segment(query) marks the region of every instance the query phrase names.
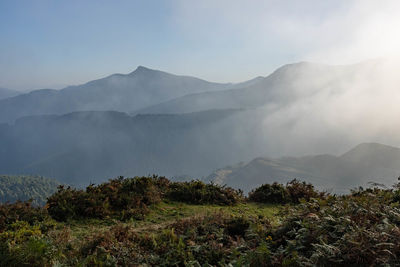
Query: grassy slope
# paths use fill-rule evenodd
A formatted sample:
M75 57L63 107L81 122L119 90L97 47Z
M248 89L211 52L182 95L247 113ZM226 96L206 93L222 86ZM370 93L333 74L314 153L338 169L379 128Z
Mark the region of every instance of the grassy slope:
M303 199L297 204L259 204L246 201L265 200L277 201L278 193L264 200L265 192L281 193L279 186L260 187L250 196L249 200L243 199L235 206L196 205L166 200L149 205L145 216L137 220L135 215L128 221L117 220L121 214L105 213L102 219L81 219L77 216L63 222L56 222L48 216L40 217L40 209L33 209L23 204L3 206L3 213L11 220L3 222L3 233L0 227L0 266L24 266L28 263L32 266L52 266L56 265L71 266L180 266L184 264L190 266L275 266L398 266L400 254L400 190L386 190L375 188L354 190L351 195L339 196L309 193L310 185L299 183L294 183L285 188L292 193L291 197L299 196L299 192L307 196L315 196L307 200ZM161 180L135 178L136 188L153 180L150 190L155 183L162 189ZM115 184L123 182L119 180L109 185L104 189L115 189ZM169 189L180 193L189 191L176 190L172 184ZM101 200L94 207L98 207L109 202ZM202 184L193 182L191 189L198 187ZM214 192L203 191L203 198ZM85 205L91 208L86 201L81 201L78 205ZM78 215L84 217L89 210L85 210ZM32 223L30 219L34 214L38 219ZM55 199L61 202L67 198L60 197ZM196 199L197 194L192 194L192 201ZM218 194L214 194L214 200L218 200ZM121 189L117 196L122 197ZM110 198L116 195L109 192Z
M135 229L138 233L142 233L156 232L163 229L168 229L170 225L180 219L209 215L215 213L220 213L231 214L237 216L254 217L258 218L262 217L267 218L274 224L279 224L279 219L278 212L283 205L249 203L242 203L235 206L201 205L194 205L177 202L161 202L160 204L154 205L150 208L150 213L142 220L134 220L122 224L136 228ZM108 230L113 226L117 224L121 224L121 222L113 219L107 219L103 220L97 219L85 219L87 220L71 221L70 222L63 224L71 229L71 233L75 240L72 242L78 242L84 239L89 234ZM59 229L63 229L61 226Z

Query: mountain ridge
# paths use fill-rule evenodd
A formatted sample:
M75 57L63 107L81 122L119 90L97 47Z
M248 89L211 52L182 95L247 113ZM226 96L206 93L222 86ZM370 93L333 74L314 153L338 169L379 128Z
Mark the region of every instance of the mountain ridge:
M219 106L226 108L253 108L271 104L273 103L282 106L286 105L301 98L306 98L318 93L323 89L328 89L331 91L340 91L345 90L346 83L350 83L357 79L357 76L372 73L378 68L393 61L380 59L362 61L354 64L344 65L331 65L319 63L303 61L294 63L286 64L278 68L268 75L247 86L233 88L212 92L203 92L187 95L177 98L139 110L134 111L133 113L184 113L192 111L198 111L215 108ZM328 88L338 82L334 89Z
M276 181L284 183L294 178L303 179L312 183L321 188L328 190L330 189L337 193L344 193L353 187L361 185L365 186L370 182L376 182L385 184L390 187L400 174L400 148L376 143L361 143L339 156L326 154L298 157L269 158L259 157L254 159L247 163L242 163L224 168L218 169L208 176L207 179L221 184L225 184L239 188L243 188L245 191L265 183L269 183ZM362 153L364 157L369 158L375 154L377 149L379 150L379 156L387 160L392 159L394 150L399 156L393 161L391 161L392 165L384 165L380 162L368 161L364 161L362 157L356 157L351 160L348 159L349 153L361 153L359 148L363 149Z
M216 110L197 113L183 114L140 115L132 116L122 112L112 111L94 111L76 112L60 115L52 115L30 116L21 118L12 124L0 124L0 173L41 174L69 184L86 183L93 181L99 182L118 175L147 175L155 173L161 173L173 176L188 174L194 177L201 177L219 166L223 166L232 161L238 160L241 156L238 152L239 147L233 146L235 140L219 133L228 133L232 130L226 127L226 121L240 113L240 110ZM214 144L207 144L212 139Z
M14 90L5 88L1 88L0 86L0 100L16 96L20 94L21 94L21 92Z
M298 77L302 78L303 73L310 73L313 75L320 73L326 73L328 68L332 74L330 80L342 68L347 68L350 66L338 66L307 62L299 62L285 65L278 68L266 77L255 78L256 82L242 87L228 88L227 89L213 92L203 92L190 94L177 98L139 110L134 111L133 114L138 113L185 113L193 111L199 111L218 107L229 108L253 108L262 106L275 101L285 102L289 99L293 99L295 95L290 95L292 90L294 93L298 94L295 84L287 84ZM288 91L291 87L291 91Z
M176 75L161 71L139 66L132 72L128 74L115 74L111 75L79 85L69 86L59 90L49 89L42 89L36 90L11 98L0 100L0 122L10 122L20 117L27 115L60 114L76 111L101 110L113 110L117 111L128 112L149 106L181 96L192 93L221 90L232 87L235 85L209 82L195 77Z

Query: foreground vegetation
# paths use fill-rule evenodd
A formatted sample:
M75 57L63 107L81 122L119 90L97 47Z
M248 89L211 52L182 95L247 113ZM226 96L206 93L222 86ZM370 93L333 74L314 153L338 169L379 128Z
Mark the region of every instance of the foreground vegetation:
M336 196L317 192L312 185L295 180L285 185L278 184L264 185L252 191L247 198L243 197L242 192L231 188L196 181L186 182L172 182L162 177L139 177L128 179L118 178L97 186L91 185L85 191L61 186L43 208L33 206L28 201L0 205L0 266L211 266L345 266L398 265L400 253L400 194L398 189L360 188L345 196Z

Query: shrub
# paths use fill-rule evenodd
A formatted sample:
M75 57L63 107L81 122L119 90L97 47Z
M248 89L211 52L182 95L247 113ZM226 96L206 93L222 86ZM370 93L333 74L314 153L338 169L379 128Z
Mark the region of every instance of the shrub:
M301 182L295 179L286 184L286 186L279 184L275 182L272 184L265 184L253 190L249 194L249 200L251 201L263 203L278 203L282 204L291 203L299 204L301 199L308 201L312 198L316 198L319 197L323 198L326 194L317 192L312 184L304 182L305 181Z
M161 201L162 193L161 188L166 186L165 178L152 177L154 178L146 177L137 177L130 179L124 179L121 177L117 179L111 180L107 183L104 183L98 186L89 186L86 191L90 194L93 193L99 195L102 200L107 199L110 204L114 209L121 210L125 210L135 208L142 203L142 204L149 205Z
M139 219L148 213L148 206L159 202L165 199L197 204L208 204L231 205L235 204L243 198L242 192L228 187L211 184L206 184L200 181L182 182L171 182L164 177L152 176L154 177L144 177L126 178L120 177L98 185L89 185L85 190L79 190L69 187L59 186L57 192L48 198L47 206L49 214L55 219L59 221L65 221L69 219L88 218L97 218L102 219L110 216L119 217L119 219L126 220L133 217Z
M226 229L228 234L232 236L234 236L238 235L243 236L245 235L245 231L249 228L250 224L250 222L246 219L242 217L237 217L239 218L234 218L228 221L227 224Z
M226 266L235 260L241 252L237 251L247 251L256 247L257 243L246 242L243 232L249 230L251 222L246 219L234 217L221 213L217 213L205 216L197 216L179 220L160 229L156 232L148 233L135 233L134 229L127 226L118 225L104 232L98 233L88 236L80 252L81 257L80 262L87 262L103 262L107 259L117 259L117 266L197 266ZM229 232L234 229L235 233Z
M86 196L85 192L82 190L77 190L70 187L65 188L63 185L60 185L57 192L48 198L47 205L47 209L52 218L59 221L64 221L70 218L74 218L83 212L84 206L82 205Z
M242 191L227 187L214 184L205 184L204 182L197 180L193 181L187 182L175 182L170 184L168 191L167 196L170 200L179 201L187 203L198 204L208 204L229 205L233 205L239 202L243 197Z
M267 244L263 241L257 248L251 251L250 251L241 257L238 262L237 266L253 266L262 267L273 266L272 262L271 261L271 253L269 249Z
M393 198L393 202L400 202L400 189L398 189L394 191Z
M31 225L25 221L19 221L9 225L9 230L0 233L0 266L52 266L58 254L56 248L44 236L40 225Z
M307 201L308 201L312 198L321 197L325 195L323 193L319 193L315 190L313 185L309 183L303 182L305 181L301 182L299 180L295 179L287 183L286 188L288 192L288 194L292 203L299 203L301 198Z
M6 230L8 226L18 221L24 221L32 225L37 222L41 222L48 218L48 214L46 210L40 207L36 207L32 206L32 202L30 201L23 202L19 201L12 204L8 203L4 204L0 204L0 232Z
M124 179L122 176L116 179L112 179L107 182L96 186L92 184L87 187L86 191L74 189L69 187L60 186L55 194L48 198L47 204L49 213L55 220L64 221L69 219L86 218L105 218L109 216L119 216L119 218L125 220L134 217L141 218L147 211L147 206L161 201L163 194L163 190L168 189L169 182L166 178L153 176L154 177L139 177Z
M251 201L265 203L288 203L290 199L288 191L284 186L275 182L271 185L269 184L265 184L253 190L249 193L249 200Z
M398 226L400 222L400 211L397 205L391 205L392 197L392 191L377 189L358 190L356 194L338 197L329 196L324 199L312 199L285 211L288 215L280 226L270 232L271 238L267 245L268 251L265 252L269 259L268 266L280 266L285 265L296 266L388 266L397 265L400 252L400 232ZM257 258L249 259L257 262Z

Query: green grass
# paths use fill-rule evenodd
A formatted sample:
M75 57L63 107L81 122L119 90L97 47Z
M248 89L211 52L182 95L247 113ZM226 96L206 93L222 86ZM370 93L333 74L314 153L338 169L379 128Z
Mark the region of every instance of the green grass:
M278 215L281 205L248 203L243 203L233 206L205 205L199 205L187 204L179 202L164 202L151 206L150 212L143 220L131 222L136 226L142 227L147 225L163 223L197 215L205 215L213 213L219 213L221 212L234 215L242 215L248 217L257 217L261 216L269 219L274 222L278 222Z
M142 220L132 220L122 223L134 227L139 232L157 231L159 229L167 227L177 220L197 216L206 216L215 213L223 213L238 216L261 218L266 218L270 220L272 224L277 225L280 221L280 217L278 214L283 206L278 204L241 203L237 205L233 206L205 205L186 204L181 202L176 202L168 201L153 205L150 208L150 213ZM106 231L111 227L117 224L121 224L121 222L111 218L106 219L90 219L72 220L62 225L69 227L73 236L78 240L83 239L89 233Z
M197 215L204 215L221 212L238 216L241 215L248 217L266 217L274 222L278 222L279 218L278 214L282 207L282 205L278 204L246 203L242 203L232 206L208 205L199 205L168 201L155 204L150 207L150 213L146 215L143 220L137 220L133 219L126 223L141 227L148 225L162 223ZM110 218L108 219L90 219L70 220L67 224L77 227L90 225L109 226L113 225L119 221Z
M399 190L373 188L354 190L350 195L338 196L316 193L311 186L294 180L285 188L289 201L285 198L281 204L262 204L268 195L281 193L280 186L264 187L256 199L235 196L228 202L217 195L221 193L228 197L236 194L230 190L217 187L211 189L198 182L166 190L161 182L167 181L154 178L136 178L128 181L119 179L98 188L89 187L89 192L77 192L72 189L65 190L54 197L52 204L59 208L51 211L56 215L65 210L63 204L79 199L72 207L78 212L56 222L49 209L33 207L30 203L19 202L0 206L0 266L119 266L319 266L345 265L360 266L389 266L396 265L400 256L400 232L398 228L400 217ZM126 187L117 186L134 181L136 195L130 195ZM178 199L166 197L158 188L162 188L168 192L178 192ZM193 198L186 194L194 189ZM251 202L257 199L262 203Z
M149 207L149 213L142 219L133 219L123 222L114 218L96 219L88 219L69 220L65 222L57 222L56 227L47 234L55 244L59 244L63 249L61 251L67 255L76 255L77 259L82 260L81 256L82 250L96 240L96 235L106 237L113 232L116 227L127 227L131 233L138 234L140 240L148 240L145 236L149 236L158 242L158 246L166 245L162 242L173 242L163 240L163 238L172 238L174 241L174 226L184 221L199 220L200 223L203 218L221 218L217 215L222 215L223 218L238 217L242 217L253 218L251 226L254 232L258 231L257 224L261 219L268 219L273 225L277 225L281 223L280 212L284 206L277 204L262 204L245 202L232 206L206 205L184 204L186 203L171 201L164 201L150 206ZM210 234L204 236L211 238L213 234L219 234L224 232L219 228ZM208 247L206 240L204 245L200 239L206 237L199 237L198 246ZM109 244L116 241L111 241L106 238L102 242ZM124 248L129 250L129 246L138 246L138 244L131 243ZM150 249L145 253L157 253ZM117 242L115 246L124 246ZM177 244L171 243L173 247ZM217 220L211 224L219 222ZM102 247L102 243L97 245ZM86 263L89 267L91 263ZM63 235L67 238L62 239Z

